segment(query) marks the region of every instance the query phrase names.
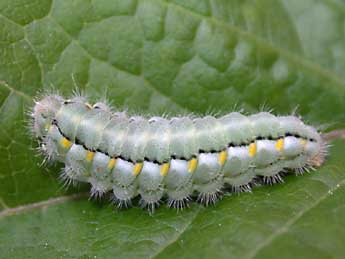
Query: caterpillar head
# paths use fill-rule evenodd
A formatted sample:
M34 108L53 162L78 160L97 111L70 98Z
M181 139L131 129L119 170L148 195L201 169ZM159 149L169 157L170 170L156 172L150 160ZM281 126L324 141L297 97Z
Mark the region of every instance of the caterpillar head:
M35 106L34 106L32 115L33 119L33 131L37 138L43 138L46 134L54 118L56 113L60 108L62 104L63 101L61 97L54 95L49 95L38 101L35 101Z

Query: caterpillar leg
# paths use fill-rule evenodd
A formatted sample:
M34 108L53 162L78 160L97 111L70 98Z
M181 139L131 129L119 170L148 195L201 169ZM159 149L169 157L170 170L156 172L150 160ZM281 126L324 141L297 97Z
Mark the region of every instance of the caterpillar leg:
M92 186L91 187L90 194L90 198L93 199L98 199L102 198L105 193L109 190L108 184L106 182L102 182L97 180L93 178L92 177L89 181L89 182Z
M250 155L250 151L249 146L240 146L238 147L232 147L228 148L228 153L226 162L223 169L224 173L224 181L226 184L231 186L231 191L234 193L251 192L251 186L255 178L255 175L253 169L254 158Z
M100 198L108 191L112 188L111 180L112 176L111 173L111 169L109 168L109 164L110 158L106 155L102 153L98 152L92 152L88 151L85 158L86 162L90 169L91 173L89 180L92 186L91 191L91 197Z
M254 170L256 175L260 176L262 177L262 181L264 184L271 185L281 183L285 182L284 181L282 177L284 172L284 161L279 161L277 162L269 165L264 168L255 168Z
M132 172L134 172L134 165L130 162L126 161L122 159L117 159L112 166L113 167L112 174L112 180L113 184L112 186L113 192L113 196L112 200L117 207L127 207L131 205L131 199L137 195L137 188L136 175Z
M78 173L74 171L74 169L70 166L65 166L62 170L60 174L59 178L62 182L64 187L67 187L71 185L76 186L76 185L79 181L78 180L78 176L77 178Z
M132 206L132 204L131 199L126 197L121 199L119 199L114 193L111 198L111 202L118 208L120 209L125 208L127 209L128 208Z
M231 185L231 191L232 193L236 193L237 194L246 192L251 193L252 191L251 184L249 183L245 184L239 185Z
M86 182L91 174L89 173L85 164L86 151L83 147L79 145L73 144L70 148L66 154L65 159L65 168L62 173L61 175L61 179L65 180L66 183L76 181Z
M177 210L182 210L187 207L189 207L189 203L193 200L188 196L186 196L182 198L168 198L168 202L167 203L169 208L173 208Z
M164 189L162 183L164 176L160 172L160 167L158 164L151 162L144 162L141 171L138 177L138 186L139 190L138 191L141 197L140 202L140 207L147 208L150 212L154 212L155 208L159 207L161 199L164 193Z
M240 173L236 175L230 174L232 175L225 178L224 179L225 183L231 186L231 191L234 193L251 192L251 187L256 178L253 167L251 168L246 171Z
M181 210L189 206L189 202L191 201L191 195L193 191L193 187L192 174L189 170L189 166L187 161L178 159L175 159L170 162L169 170L166 176L165 175L164 183L166 187L167 191L168 199L168 206Z
M267 176L263 176L263 179L262 180L264 184L269 185L284 183L284 180L281 172L279 172L273 175Z
M204 154L200 154L198 160L198 166L193 174L193 178L194 188L199 194L198 195L197 201L205 205L206 206L215 204L220 198L222 193L223 183L223 176L222 165L219 161L219 155L215 153L206 153Z

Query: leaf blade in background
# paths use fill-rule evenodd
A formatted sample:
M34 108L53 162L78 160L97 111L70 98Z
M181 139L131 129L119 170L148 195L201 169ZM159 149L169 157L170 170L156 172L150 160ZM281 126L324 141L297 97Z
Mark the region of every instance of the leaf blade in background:
M259 110L264 103L278 113L290 113L296 106L305 119L315 125L331 123L335 129L344 127L345 115L344 56L345 51L343 23L345 17L344 4L338 0L328 1L227 1L223 0L201 1L108 0L92 1L0 0L0 151L0 257L88 257L96 255L103 257L170 257L179 256L202 257L214 255L221 257L271 257L278 252L284 258L291 253L307 257L341 256L344 250L340 244L344 233L338 226L344 223L341 202L345 196L342 184L344 180L343 141L337 141L331 152L330 160L316 173L296 178L288 176L286 185L257 188L252 195L245 195L226 197L215 207L205 209L197 205L179 214L161 207L153 217L137 208L114 212L110 205L100 204L81 198L75 201L75 193L84 193L87 187L63 189L56 178L62 165L38 167L43 158L34 156L34 142L28 134L26 113L32 105L32 99L41 91L55 88L68 97L77 85L95 99L106 96L119 108L154 114L168 113L177 114L189 112L204 113L211 109L223 113L230 111L237 105L251 112ZM13 215L19 207L29 208L33 205L39 206ZM321 197L321 201L309 209ZM330 228L323 228L327 222Z

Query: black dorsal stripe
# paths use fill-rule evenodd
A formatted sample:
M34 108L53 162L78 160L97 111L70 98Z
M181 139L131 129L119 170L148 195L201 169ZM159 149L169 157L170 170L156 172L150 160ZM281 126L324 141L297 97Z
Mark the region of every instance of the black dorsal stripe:
M177 159L182 160L188 161L193 158L198 157L195 154L190 157L178 156L174 154L170 155L170 160L161 162L155 159L150 159L146 157L142 160L134 161L130 158L120 155L111 157L108 152L99 149L93 150L86 147L84 143L83 143L76 137L74 143L77 145L81 145L86 150L92 152L98 152L103 154L111 158L117 159L118 158L131 163L139 163L145 161L154 163L160 165L169 161ZM272 136L262 137L264 136L258 136L253 140L249 142L242 142L237 145L231 142L226 145L226 147L240 147L247 146L250 144L260 140L267 140L276 141L281 138L285 137L289 137L291 136L297 138L302 138L301 136L295 133L291 133L287 132L284 136L280 136L274 139ZM213 149L208 150L200 149L198 150L198 154L207 153L212 153L210 154L219 153L227 148L223 148L219 150ZM61 130L56 119L53 119L51 124L56 126L59 132L63 137L72 142L70 138L65 135ZM312 138L304 138L312 142L316 142L316 140Z

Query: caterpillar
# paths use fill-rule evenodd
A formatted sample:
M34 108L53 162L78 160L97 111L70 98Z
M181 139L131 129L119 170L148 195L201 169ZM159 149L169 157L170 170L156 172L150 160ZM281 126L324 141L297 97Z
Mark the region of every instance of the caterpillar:
M46 160L63 162L65 165L60 177L68 184L79 182L87 182L91 184L91 197L99 197L112 190L113 202L119 207L128 207L135 196L140 196L139 205L152 211L160 205L162 199L166 199L169 207L181 209L187 206L194 196L198 201L206 205L214 204L225 190L236 193L251 191L251 187L257 183L272 184L283 182L282 176L289 171L299 174L319 166L324 162L327 151L327 144L316 129L303 123L298 116L275 116L267 111L247 116L236 111L220 117L207 116L203 117L182 116L169 118L157 117L147 118L140 116L129 117L125 112L114 112L105 102L98 102L92 105L83 96L77 96L67 99L52 93L36 101L31 114L31 129L39 143L39 149L44 153Z

